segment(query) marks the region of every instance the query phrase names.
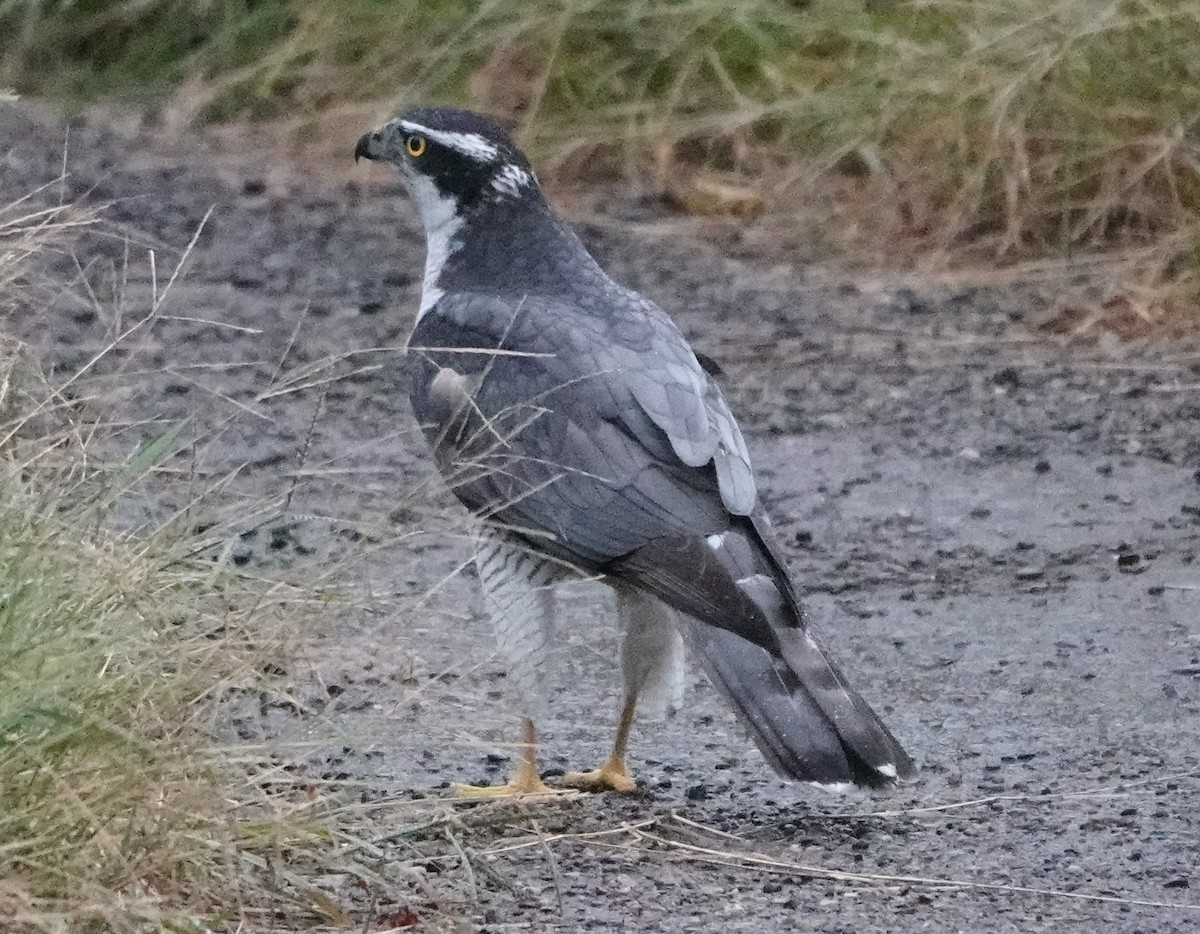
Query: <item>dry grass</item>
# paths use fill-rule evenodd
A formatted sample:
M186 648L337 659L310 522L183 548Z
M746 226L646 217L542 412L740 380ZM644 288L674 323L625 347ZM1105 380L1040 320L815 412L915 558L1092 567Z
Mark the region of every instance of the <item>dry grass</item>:
M279 504L221 504L222 482L183 477L166 462L181 447L197 442L183 426L145 426L152 434L131 450L103 399L112 389L97 373L105 356L155 324L187 258L186 250L172 271L162 271L149 308L129 315L107 344L73 374L45 377L32 350L0 333L0 929L14 933L311 929L359 924L371 904L387 906L408 897L414 882L389 866L377 844L399 825L429 821L429 806L407 802L361 803L376 796L373 788L326 780L303 763L310 749L234 741L229 721L290 700L282 670L300 649L297 629L320 630L340 608L331 591L237 571L224 559L239 530ZM37 259L46 250L70 250L74 235L97 222L95 212L53 203L52 188L0 210L0 317L36 314L49 284L37 282ZM179 505L175 510L129 508L129 502L160 502L165 489ZM304 378L281 373L278 391Z
M265 3L110 0L84 6L0 5L0 19L12 20L4 50L7 76L21 86L86 97L113 91L182 86L177 110L185 116L221 120L248 115L282 122L296 141L321 143L334 131L343 150L349 121L361 126L372 106L435 99L464 101L511 117L542 168L592 173L619 171L634 157L655 155L664 182L698 162L733 184L737 204L760 204L739 182L766 177L776 205L790 211L786 180L804 180L804 199L828 199L838 239L894 255L897 241L930 266L954 257L1072 257L1080 251L1114 250L1125 278L1157 301L1160 285L1178 299L1195 296L1200 252L1200 10L1177 0L996 0L893 0L844 4L758 0L730 5L710 0L512 0L376 3L369 0L271 0ZM684 191L678 204L708 203Z
M884 239L906 238L920 245L925 255L1052 256L1067 261L1102 248L1123 268L1123 279L1152 287L1171 282L1175 296L1195 297L1200 196L1200 88L1195 79L1200 53L1200 11L1189 5L1160 0L1120 3L1061 0L1049 4L1007 0L986 4L929 3L921 5L925 35L915 25L878 35L868 57L875 62L841 74L821 93L825 101L843 107L834 132L842 141L829 152L843 167L860 173L859 194L889 208L873 215Z
M100 426L89 420L76 392L45 380L28 350L8 339L0 345L0 877L0 917L6 930L124 929L177 916L184 900L198 907L235 860L234 825L223 793L220 762L207 754L207 719L224 691L253 677L259 649L247 634L244 596L212 572L180 560L190 543L164 528L136 536L118 530L111 521L114 504L168 453L176 437L167 432L121 463L103 465L94 448ZM96 217L68 206L39 207L29 198L0 213L0 290L7 313L27 313L29 261Z

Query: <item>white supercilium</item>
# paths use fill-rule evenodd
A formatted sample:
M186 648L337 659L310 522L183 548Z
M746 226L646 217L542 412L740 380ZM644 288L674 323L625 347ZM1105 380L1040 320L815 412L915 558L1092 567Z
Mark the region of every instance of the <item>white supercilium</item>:
M466 133L437 130L429 128L407 121L402 121L401 126L408 132L421 135L435 142L452 149L480 162L495 162L499 155L499 148L479 133Z

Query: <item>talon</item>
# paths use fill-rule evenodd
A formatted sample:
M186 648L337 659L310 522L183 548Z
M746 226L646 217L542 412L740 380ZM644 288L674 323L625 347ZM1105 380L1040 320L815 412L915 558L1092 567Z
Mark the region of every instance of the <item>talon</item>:
M451 796L459 798L480 799L501 797L546 794L561 794L562 790L547 786L536 775L531 778L518 775L511 780L499 786L484 786L461 783L451 783Z
M533 721L526 718L524 729L521 758L513 778L504 784L497 786L481 786L458 783L451 784L451 795L455 797L481 799L514 796L554 794L561 794L563 790L550 787L543 783L536 768L536 737Z
M566 774L561 781L564 786L594 793L605 792L614 792L628 794L638 792L638 785L630 775L625 762L621 759L612 757L601 767L585 772L574 772Z

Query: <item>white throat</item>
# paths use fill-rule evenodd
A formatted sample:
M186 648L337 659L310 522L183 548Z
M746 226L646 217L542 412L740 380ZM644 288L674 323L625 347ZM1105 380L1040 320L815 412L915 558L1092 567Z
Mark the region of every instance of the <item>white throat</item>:
M445 292L436 286L442 271L450 256L460 248L461 244L455 238L463 223L458 211L458 204L453 197L443 195L430 178L414 173L403 177L417 208L425 232L427 249L423 284L418 315L418 321L434 306Z

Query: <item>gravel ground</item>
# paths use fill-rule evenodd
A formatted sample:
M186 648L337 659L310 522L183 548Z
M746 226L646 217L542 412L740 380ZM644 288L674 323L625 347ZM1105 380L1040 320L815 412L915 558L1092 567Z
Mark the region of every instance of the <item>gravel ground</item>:
M771 255L767 238L693 237L695 223L671 218L653 201L601 190L580 230L608 270L670 309L694 345L722 363L726 391L748 437L794 572L834 653L922 765L921 782L886 795L837 797L777 781L698 673L679 717L638 727L631 760L644 791L633 798L573 795L537 802L447 808L436 838L472 859L412 859L431 845L416 832L377 839L381 861L403 863L383 919L354 918L354 930L460 924L474 931L1186 931L1200 926L1200 464L1200 344L1184 332L1122 340L1100 328L1062 335L1052 284L897 288ZM59 373L70 373L145 312L154 290L147 250L154 249L159 286L212 209L159 318L98 364L94 379L124 449L187 416L200 439L176 461L187 481L130 505L131 518L182 505L191 489L222 483L214 507L245 515L224 553L238 567L316 575L336 568L335 613L292 667L293 701L231 723L242 736L305 747L298 764L376 799L413 804L443 796L446 781L495 781L508 771L516 725L469 570L463 520L436 482L398 386L399 353L414 310L423 248L399 188L367 166L352 185L292 173L268 150L214 153L195 140L167 142L82 121L70 130L66 178L42 195L111 203L104 230L45 260L49 273L77 282L8 322ZM598 763L611 739L617 704L611 605L602 587L576 584L563 593L574 625L565 634L543 764L552 773ZM53 113L25 105L0 109L0 194L6 202L56 177L63 162L64 124Z

